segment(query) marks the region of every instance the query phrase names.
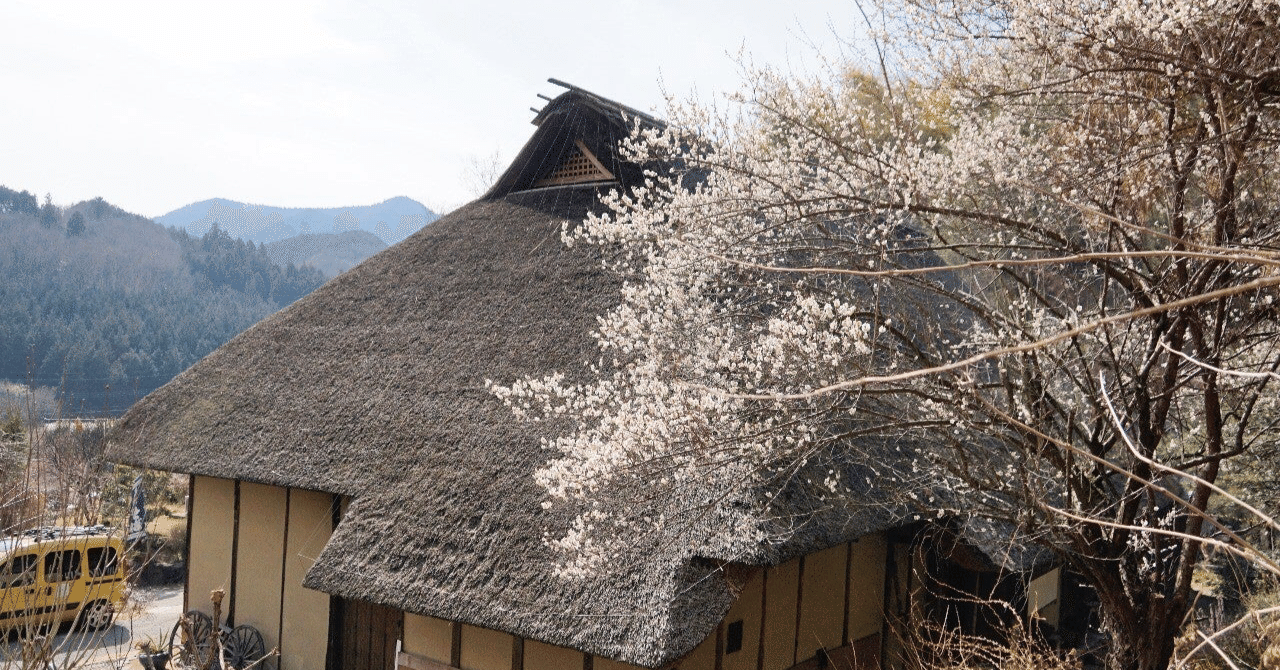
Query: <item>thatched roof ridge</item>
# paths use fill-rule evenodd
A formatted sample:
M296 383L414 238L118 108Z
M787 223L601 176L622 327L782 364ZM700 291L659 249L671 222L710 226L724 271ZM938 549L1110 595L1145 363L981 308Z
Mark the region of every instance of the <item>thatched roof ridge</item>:
M590 106L599 113L610 116L626 124L636 120L649 127L665 127L665 122L651 115L569 83L549 77L548 82L567 89L572 95L565 94L553 100L539 112L532 123L540 126L548 116L563 109L565 103L571 99Z
M575 140L586 146L616 178L615 184L637 184L643 179L641 166L622 160L618 155L618 144L630 135L636 123L648 127L660 127L662 122L646 114L576 87L553 79L553 83L569 88L538 112L533 122L538 129L483 199L500 198L512 193L536 188L537 181L557 168L570 152L575 151Z

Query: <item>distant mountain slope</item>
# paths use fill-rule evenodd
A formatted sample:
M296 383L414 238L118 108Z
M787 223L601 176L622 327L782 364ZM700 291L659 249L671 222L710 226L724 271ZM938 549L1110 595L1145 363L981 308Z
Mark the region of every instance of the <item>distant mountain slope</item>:
M319 269L277 265L261 248L216 230L195 238L182 229L167 229L146 218L126 212L98 198L65 208L37 204L31 194L0 187L0 389L7 383L57 388L64 412L119 411L159 386L241 331L324 283Z
M272 260L282 266L292 264L299 267L308 266L319 269L330 278L353 267L367 258L390 246L376 235L363 230L356 230L341 233L305 234L265 244L263 250Z
M215 225L233 237L262 244L310 233L339 233L355 230L363 230L374 234L387 245L395 244L437 218L437 214L415 200L400 195L375 205L331 208L287 208L247 204L220 198L211 199L185 206L155 219L163 225L185 229L193 235L202 236Z

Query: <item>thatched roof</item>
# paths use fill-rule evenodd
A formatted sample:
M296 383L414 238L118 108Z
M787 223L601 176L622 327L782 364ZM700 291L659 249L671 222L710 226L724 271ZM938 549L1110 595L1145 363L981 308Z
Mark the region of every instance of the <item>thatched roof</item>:
M485 387L485 379L503 381L581 368L600 357L591 334L598 316L617 303L620 285L588 245L564 246L561 226L581 220L606 184L526 190L580 139L626 184L639 170L618 162L612 149L637 117L616 104L573 88L544 108L535 137L487 197L438 220L250 329L135 405L121 421L109 453L115 460L138 466L346 494L354 500L305 582L327 592L504 631L648 667L657 667L684 655L714 630L732 602L736 587L715 565L723 560L764 566L890 526L896 516L884 510L851 515L798 486L771 500L771 519L805 519L781 544L741 544L709 530L749 522L763 508L744 498L716 517L687 524L681 540L660 542L630 556L623 568L590 580L568 581L554 574L554 557L542 537L562 531L570 520L540 506L545 494L531 476L548 458L539 441L547 429L521 422Z

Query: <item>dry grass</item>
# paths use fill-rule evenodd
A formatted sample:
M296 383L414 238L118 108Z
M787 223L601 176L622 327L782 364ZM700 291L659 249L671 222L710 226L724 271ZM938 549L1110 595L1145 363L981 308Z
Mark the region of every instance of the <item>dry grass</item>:
M1081 670L1082 663L1075 650L1057 650L1037 635L1020 625L1016 625L1003 631L1004 641L957 632L924 619L902 631L899 627L899 637L903 642L901 654L901 666L910 670L938 670L944 668L952 670Z

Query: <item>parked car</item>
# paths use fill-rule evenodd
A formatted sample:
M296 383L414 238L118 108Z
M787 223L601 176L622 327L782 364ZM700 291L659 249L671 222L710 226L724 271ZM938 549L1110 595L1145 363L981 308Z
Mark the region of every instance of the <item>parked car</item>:
M40 529L0 539L0 630L19 628L40 629L59 626L63 622L74 621L79 628L98 630L109 627L126 599L124 547L120 535L107 528L99 527Z

